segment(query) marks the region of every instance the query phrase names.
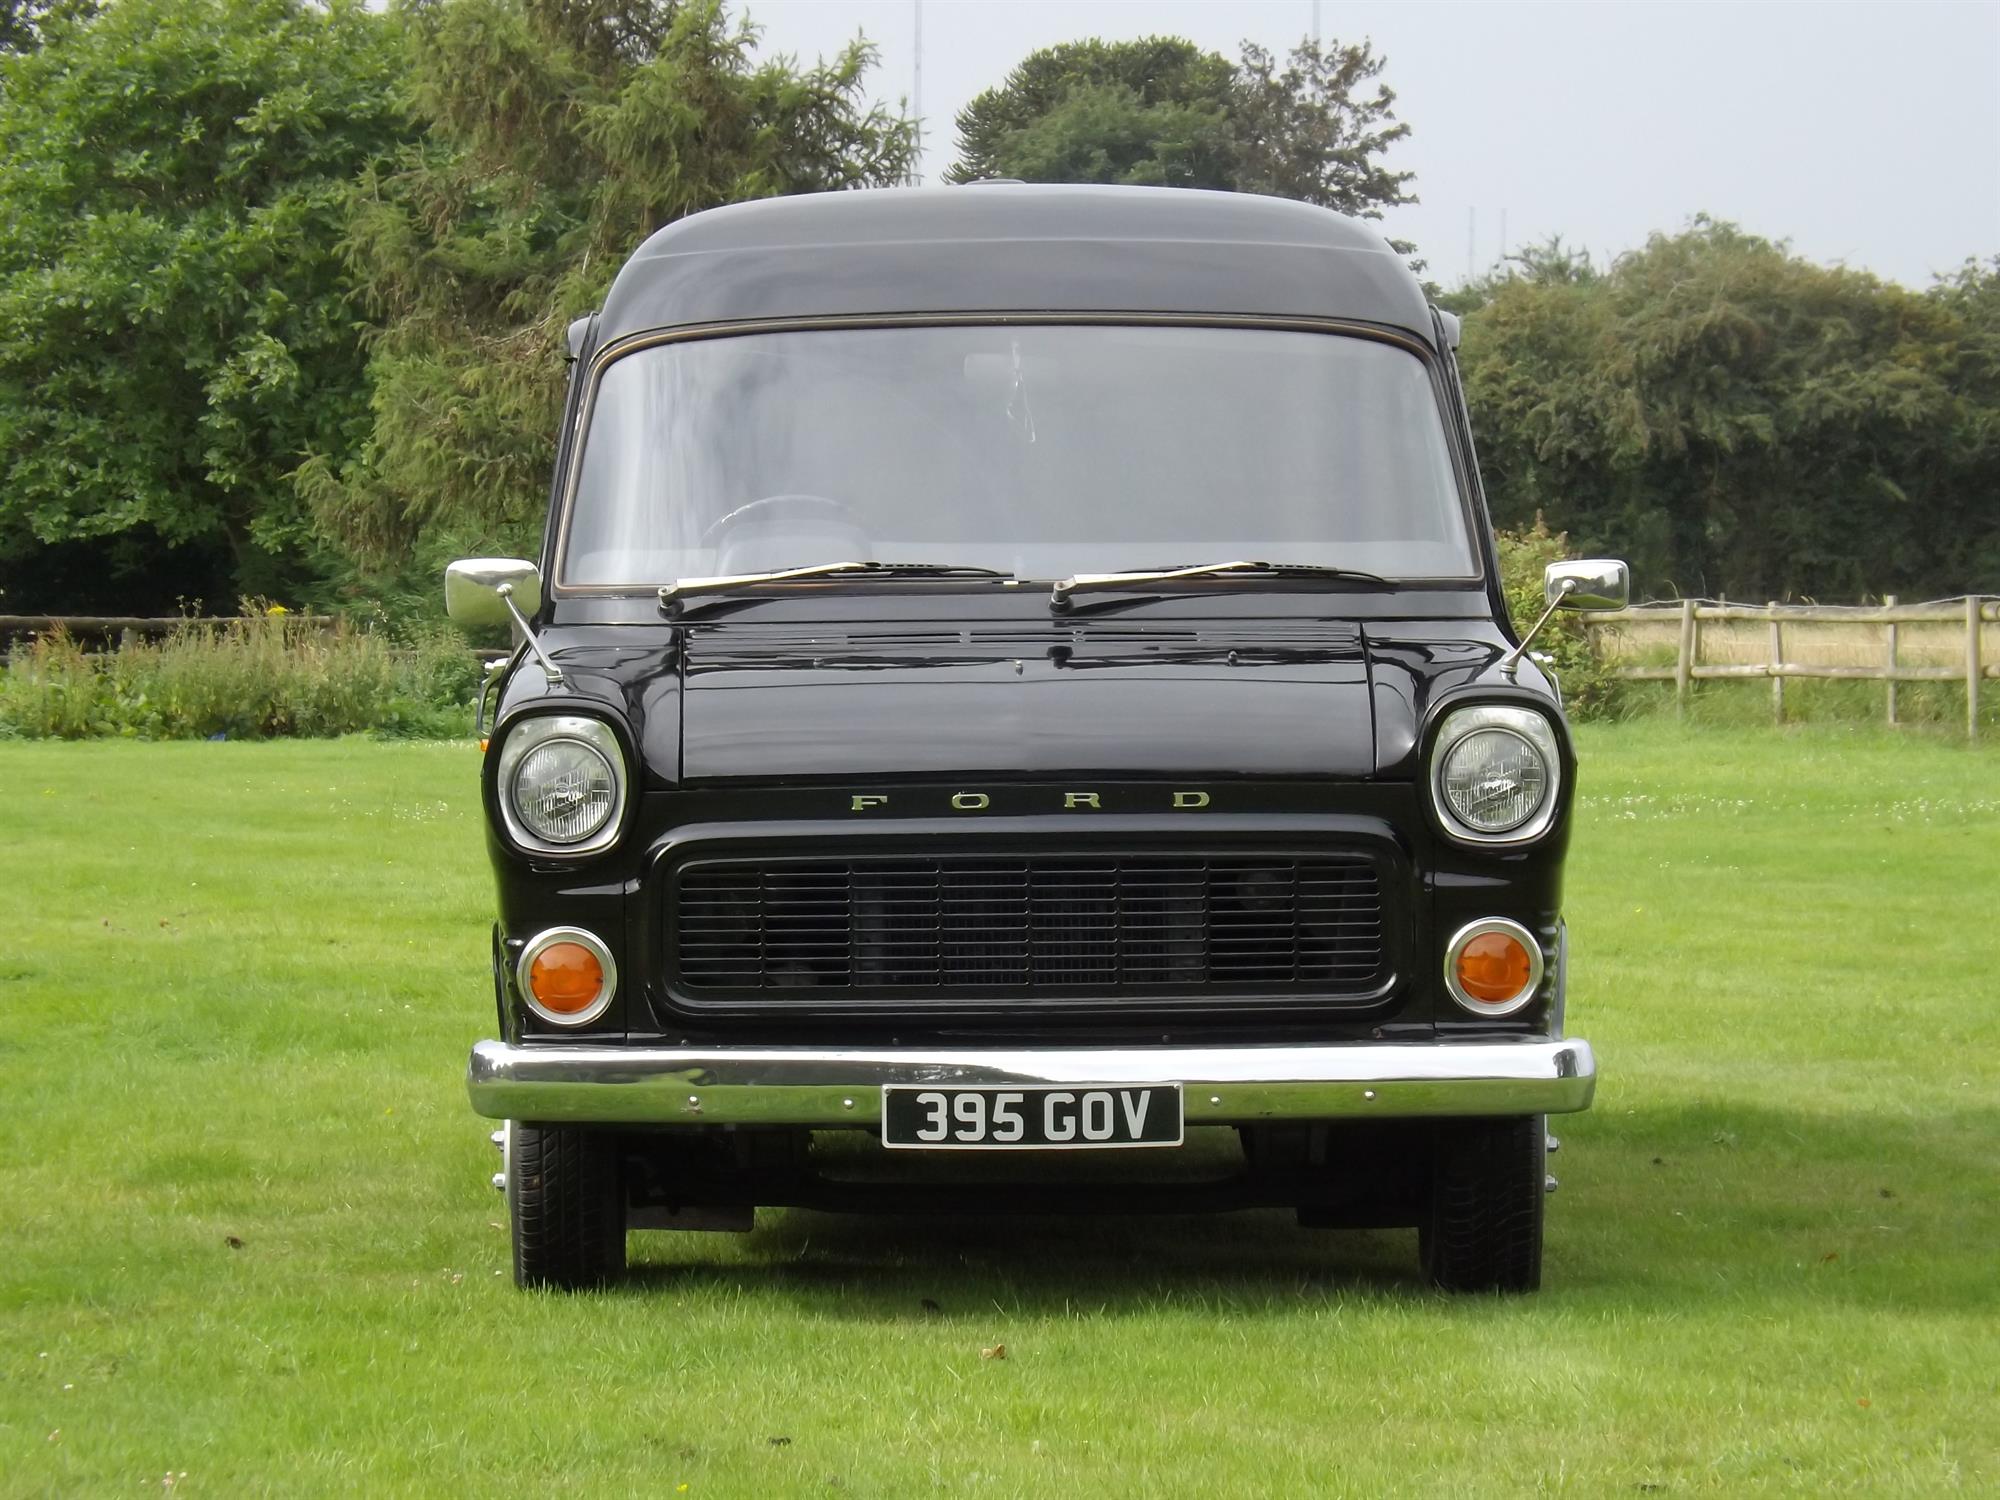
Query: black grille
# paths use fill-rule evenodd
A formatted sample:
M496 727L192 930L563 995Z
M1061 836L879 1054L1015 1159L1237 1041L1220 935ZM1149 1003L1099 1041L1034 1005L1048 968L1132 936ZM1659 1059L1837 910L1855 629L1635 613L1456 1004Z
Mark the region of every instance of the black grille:
M1387 978L1380 880L1375 864L1361 856L1143 854L1002 855L696 862L678 870L670 939L679 987L703 992L838 991L1038 992L1072 989L1169 993L1198 988L1365 993Z

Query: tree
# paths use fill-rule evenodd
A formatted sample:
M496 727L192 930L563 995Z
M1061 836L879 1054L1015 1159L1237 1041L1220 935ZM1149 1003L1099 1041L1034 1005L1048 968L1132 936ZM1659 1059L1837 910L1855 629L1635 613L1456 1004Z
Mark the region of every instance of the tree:
M1310 38L1294 49L1281 72L1268 51L1245 41L1233 93L1239 157L1235 186L1240 190L1294 198L1365 218L1379 218L1381 208L1414 201L1405 191L1414 174L1390 171L1379 161L1384 151L1410 134L1408 125L1395 121L1393 91L1377 81L1387 62L1373 54L1371 45L1322 47Z
M31 51L40 46L45 32L51 25L87 19L99 9L94 0L0 0L0 54Z
M1165 102L1149 104L1130 86L1113 83L1081 86L1068 92L1045 113L1009 137L1009 175L1027 180L1227 189L1231 186L1233 147L1227 115L1220 109L1196 103Z
M423 136L361 175L347 196L346 253L376 324L368 370L373 425L359 449L321 448L300 474L320 523L381 566L408 559L419 538L523 546L544 504L554 455L567 322L598 304L619 263L654 229L688 213L742 199L893 183L907 176L915 126L861 100L872 49L858 42L833 61L801 69L789 59L753 60L754 28L732 23L718 0L443 0L411 6L416 54L408 102Z
M1063 44L1031 54L1010 73L1004 85L979 95L958 114L959 159L946 173L947 180L960 183L988 177L1018 177L1034 181L1095 182L1230 188L1235 155L1230 113L1234 68L1224 59L1179 38L1153 37L1117 44L1091 40Z
M1970 503L1956 514L1949 510L1932 520L1933 543L1942 559L1959 558L1959 586L1985 593L2000 592L2000 496L2000 254L1982 262L1969 260L1954 274L1938 279L1929 296L1949 317L1955 355L1953 422L1940 436L1944 450L1943 483Z
M312 543L289 476L308 450L343 447L365 417L361 350L336 249L346 182L400 130L393 92L401 61L392 24L347 0L123 0L97 16L48 29L41 48L0 58L0 377L0 563L13 608L76 607L78 600L50 597L52 557L107 592L121 588L115 568L152 576L171 601L174 576L244 592L285 589Z
M1413 174L1386 170L1379 157L1409 132L1393 115L1394 93L1378 81L1385 64L1366 42L1351 46L1302 41L1281 69L1268 51L1245 42L1240 65L1179 38L1152 37L1123 43L1086 40L1031 53L1002 84L977 96L958 116L959 158L945 176L955 183L990 177L1197 187L1279 194L1373 219L1389 206L1414 201L1404 192Z
M2000 533L1990 480L2000 429L2000 300L1992 273L1971 267L1956 283L1925 295L1843 268L1820 266L1729 225L1701 220L1681 235L1659 235L1600 274L1553 246L1528 256L1517 271L1474 290L1483 303L1466 315L1461 361L1497 523L1523 528L1539 513L1589 546L1630 555L1643 590L1749 598L1856 597L1868 592L1955 592L1993 585Z

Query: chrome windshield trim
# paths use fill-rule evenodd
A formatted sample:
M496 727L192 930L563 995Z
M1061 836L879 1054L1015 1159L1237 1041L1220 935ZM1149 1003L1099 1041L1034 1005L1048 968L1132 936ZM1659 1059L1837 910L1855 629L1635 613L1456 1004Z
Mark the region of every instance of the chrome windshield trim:
M682 325L628 334L598 349L580 376L585 386L568 430L571 447L559 466L560 494L551 514L552 551L545 585L548 599L655 596L660 583L573 584L565 582L569 530L582 468L583 452L603 374L612 363L632 353L663 345L770 333L940 327L1082 326L1201 327L1305 332L1357 338L1398 347L1424 363L1447 426L1456 421L1445 367L1431 346L1407 330L1357 320L1332 317L1088 310L984 311L951 313L809 314ZM1466 451L1454 441L1451 458L1462 515L1475 542L1472 574L1436 580L1402 580L1406 587L1431 582L1454 588L1488 586L1486 549L1476 541L1486 520L1477 503L1477 480Z
M782 1124L823 1128L868 1128L878 1125L884 1084L935 1085L1181 1083L1186 1091L1188 1123L1224 1125L1288 1119L1406 1118L1567 1113L1588 1108L1597 1078L1594 1054L1585 1040L1530 1037L1426 1044L1365 1043L1325 1046L871 1049L737 1047L723 1048L477 1043L469 1060L467 1086L474 1110L489 1118L574 1123Z

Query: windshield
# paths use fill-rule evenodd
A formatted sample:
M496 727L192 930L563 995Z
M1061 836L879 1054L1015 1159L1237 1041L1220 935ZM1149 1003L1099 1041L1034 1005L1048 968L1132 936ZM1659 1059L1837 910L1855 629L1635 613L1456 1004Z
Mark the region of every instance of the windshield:
M1394 577L1466 579L1478 572L1435 394L1423 362L1394 344L1335 334L1214 327L1104 325L947 326L785 332L692 340L644 348L614 361L601 376L563 544L558 580L568 587L656 587L685 578L792 568L837 561L910 561L983 567L1033 579L1239 558L1340 566Z

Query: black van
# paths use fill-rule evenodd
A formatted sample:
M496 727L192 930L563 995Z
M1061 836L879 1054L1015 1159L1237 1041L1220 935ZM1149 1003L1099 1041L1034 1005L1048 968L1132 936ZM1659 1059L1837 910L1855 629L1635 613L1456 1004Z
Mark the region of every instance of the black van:
M1445 1288L1527 1290L1540 1283L1547 1115L1588 1107L1596 1078L1591 1047L1564 1034L1566 951L1560 886L1576 769L1556 687L1510 628L1453 354L1457 331L1372 226L1289 200L1176 190L988 185L782 198L697 214L653 234L621 270L600 312L579 322L542 558L454 563L446 599L464 623L514 625L482 773L499 908L492 946L498 1034L471 1054L472 1106L497 1121L520 1283L585 1286L622 1271L628 1228L749 1229L755 1206L968 1211L1292 1208L1307 1226L1417 1226L1426 1275ZM1551 567L1549 607L1622 605L1621 563Z

